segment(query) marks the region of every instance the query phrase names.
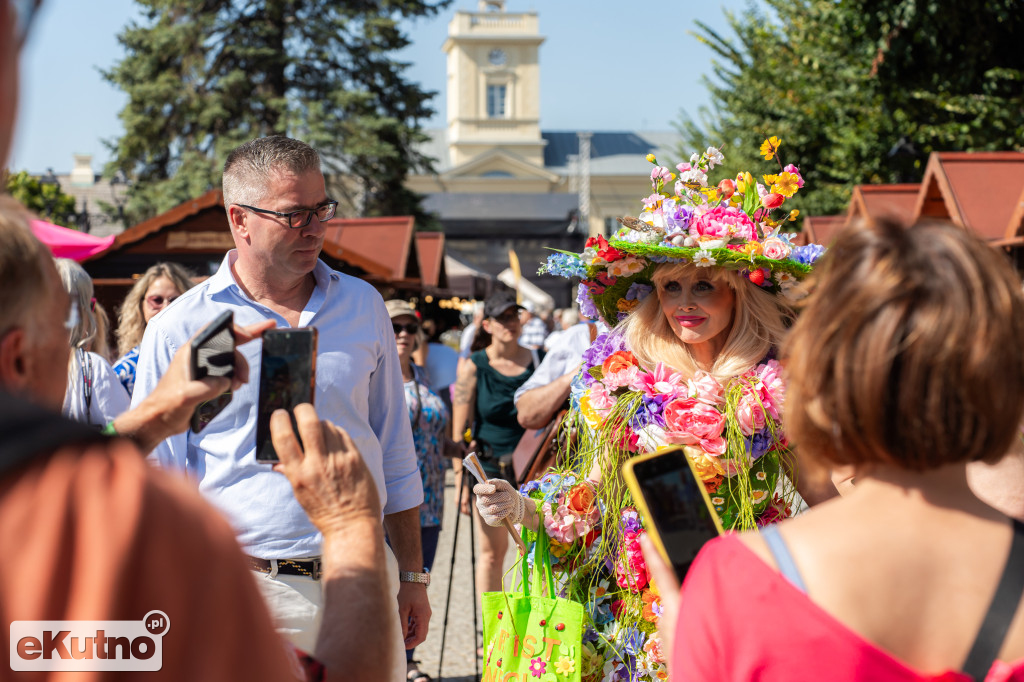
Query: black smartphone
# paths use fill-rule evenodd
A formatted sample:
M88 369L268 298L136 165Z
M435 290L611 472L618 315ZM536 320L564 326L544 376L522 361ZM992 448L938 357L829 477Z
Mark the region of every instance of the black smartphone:
M271 440L269 424L272 413L278 409L286 409L291 413L295 406L302 403L313 403L315 386L317 331L314 327L294 329L273 329L263 333L258 404L257 408L256 459L263 462L275 462L280 461ZM296 428L295 418L292 413L292 425Z
M222 377L233 378L235 369L235 340L233 332L233 312L225 311L198 333L191 341L191 378L195 380L207 377ZM230 390L197 406L192 415L190 426L194 433L200 432L230 403L232 396Z
M700 549L705 543L723 532L720 519L715 511L704 485L689 459L679 446L627 460L623 466L623 474L635 502L645 521L645 527L662 556L670 563L681 582Z

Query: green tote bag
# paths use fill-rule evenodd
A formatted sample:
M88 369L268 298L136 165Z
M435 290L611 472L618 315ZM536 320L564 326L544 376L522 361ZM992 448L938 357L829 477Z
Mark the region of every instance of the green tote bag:
M522 592L488 592L482 596L484 651L484 668L482 682L580 682L584 610L582 604L555 596L547 534L542 531L537 534L532 581L526 557L521 560ZM523 540L533 533L523 530Z

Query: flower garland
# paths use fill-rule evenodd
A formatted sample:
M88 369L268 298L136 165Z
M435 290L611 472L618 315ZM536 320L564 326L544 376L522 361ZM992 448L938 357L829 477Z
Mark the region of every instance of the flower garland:
M599 336L585 354L582 369L573 382L572 399L578 419L576 448L566 466L522 487L523 493L536 500L551 542L552 560L562 595L585 604L590 617L584 641L583 679L592 682L625 679L640 681L666 679L663 645L656 633L661 610L657 588L651 581L638 540L647 531L617 470L629 456L678 443L695 464L725 528L746 529L774 522L791 515L792 493L777 493L782 460L789 452L779 424L786 393L778 362L772 358L723 385L704 371L687 380L661 363L652 369L642 367L615 331ZM600 470L600 484L586 477Z

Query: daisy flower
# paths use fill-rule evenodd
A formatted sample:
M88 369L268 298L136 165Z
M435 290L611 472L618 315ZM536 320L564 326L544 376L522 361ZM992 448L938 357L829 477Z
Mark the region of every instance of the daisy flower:
M709 267L714 266L717 262L716 260L709 251L705 249L701 249L696 252L693 257L693 263L698 267Z

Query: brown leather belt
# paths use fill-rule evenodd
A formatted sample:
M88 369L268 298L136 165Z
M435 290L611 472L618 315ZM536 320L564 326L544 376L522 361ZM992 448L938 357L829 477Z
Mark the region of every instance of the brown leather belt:
M302 575L318 581L321 577L321 562L318 558L307 560L277 560L277 570L278 574ZM247 556L249 567L253 570L268 574L272 572L273 566L270 560Z

